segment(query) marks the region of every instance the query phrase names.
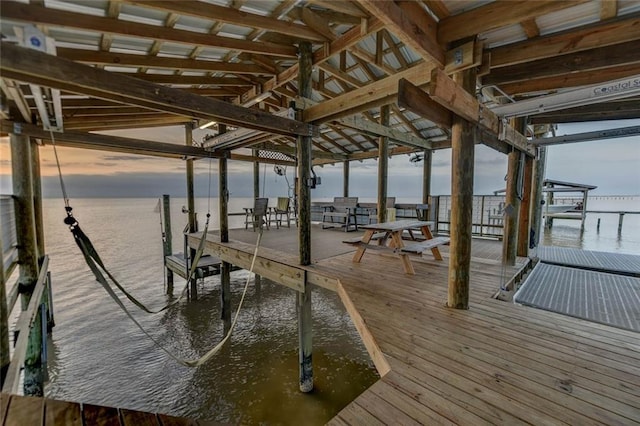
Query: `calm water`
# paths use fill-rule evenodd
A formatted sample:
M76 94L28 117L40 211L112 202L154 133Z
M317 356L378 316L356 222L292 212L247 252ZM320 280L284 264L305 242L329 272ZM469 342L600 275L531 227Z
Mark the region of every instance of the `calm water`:
M622 232L618 234L618 224L619 216L615 214L609 214L593 213L586 216L584 231L580 231L580 220L554 220L552 230L543 230L543 241L545 245L575 247L589 250L635 254L640 254L640 214L628 214L624 216ZM620 211L640 211L640 197L621 196L619 197L590 197L587 204L587 210ZM600 218L600 230L596 229L598 220Z
M233 337L223 351L203 366L195 369L180 366L159 350L126 318L91 275L62 220L64 212L61 200L45 200L46 239L54 286L56 324L49 350L49 382L46 388L47 397L243 424L322 424L378 379L377 375L355 329L337 296L320 288L313 291L315 391L310 394L300 394L297 383L297 329L294 291L264 280L260 287L251 284ZM159 215L155 213L156 199L71 200L75 215L114 275L140 299L152 307L163 306L169 299L164 294L161 233ZM223 337L223 325L220 320L219 281L214 276L199 284L199 299L194 302L184 301L164 313L150 315L131 309L148 331L177 355L188 359L202 355ZM640 215L626 215L622 235L617 234L618 215L589 215L584 232L580 232L579 221L556 220L552 231L544 236L546 244L577 246L587 249L640 254ZM640 211L640 197L626 197L622 199L589 200L588 209ZM181 213L182 199L173 199L172 214L174 252L182 251L182 231L187 216ZM236 308L247 275L246 271L232 272L232 307ZM237 212L250 204L250 199L231 199L230 212ZM201 219L205 217L208 201L200 198L195 206ZM211 203L212 229L217 228L217 205L215 200ZM230 217L230 227L242 226L244 217ZM177 277L176 295L183 284ZM600 232L595 229L598 216L601 220Z
M377 375L355 329L337 296L322 289L313 290L315 391L309 395L298 392L297 326L294 291L264 280L258 287L251 284L233 336L222 352L203 366L193 369L179 365L154 346L126 317L93 278L62 219L65 211L60 200L45 200L46 240L53 279L56 323L50 348L48 397L242 424L323 424L376 380ZM85 200L72 201L75 216L100 253L103 260L120 282L150 307L160 307L165 303L159 214L155 213L156 199ZM184 301L163 313L151 315L130 308L148 331L174 353L184 358L196 358L217 344L223 336L223 325L220 320L219 283L217 276L199 284L199 299L194 302ZM187 218L180 211L182 200L175 200L172 206L172 223L174 231L174 252L182 250L181 233ZM232 272L232 307L237 307L247 274L246 270ZM230 211L241 211L249 200L232 200ZM197 209L203 219L206 212L207 200L198 200ZM240 225L244 218L232 217L231 226ZM184 282L177 278L175 294L179 293ZM216 217L217 205L212 205L212 215Z

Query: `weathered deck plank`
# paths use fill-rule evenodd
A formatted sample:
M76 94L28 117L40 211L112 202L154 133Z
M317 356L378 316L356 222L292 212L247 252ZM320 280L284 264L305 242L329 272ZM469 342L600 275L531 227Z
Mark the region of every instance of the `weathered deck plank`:
M499 261L501 242L474 240L472 248L470 310L446 309L448 262L438 262L428 257L414 260L416 276L398 273L398 258L374 251L361 263L352 263L352 249L345 251L341 233L325 231L314 239L324 257L316 257L313 265L305 267L306 275L338 280L337 291L355 322L383 377L338 414L329 424L525 424L640 424L640 335L634 332L496 300L492 298L500 285L517 273L524 259L519 259L515 267L503 267ZM273 233L263 240L263 246L271 248L270 256L276 256L284 241L287 250L295 246L290 237ZM295 257L283 253L279 260L295 264ZM341 248L341 252L331 251L331 245ZM237 232L232 238L243 239Z

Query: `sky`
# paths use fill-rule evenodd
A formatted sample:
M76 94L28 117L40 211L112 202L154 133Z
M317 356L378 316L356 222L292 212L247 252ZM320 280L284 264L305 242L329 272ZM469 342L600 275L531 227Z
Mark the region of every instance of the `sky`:
M185 161L73 148L58 147L58 154L64 179L70 198L110 197L144 197L155 198L163 194L186 197ZM550 146L548 150L545 177L557 180L589 184L599 186L591 195L640 195L640 137L632 137ZM422 163L410 163L408 154L392 157L389 163L388 195L407 202L421 200ZM482 145L477 145L475 159L474 194L489 194L506 186L507 156ZM363 201L375 201L377 190L377 160L351 161L350 170L350 196L357 196ZM343 168L340 164L315 167L316 174L321 177L323 183L311 192L314 199L327 199L342 195ZM446 149L433 152L431 194L450 195L450 167L451 149ZM253 193L252 163L229 161L229 186L232 197L251 197ZM287 167L288 181L274 173L273 165L261 165L261 195L269 197L286 196L293 181L294 167ZM43 197L60 197L61 193L52 146L48 145L40 149ZM176 126L171 127L108 132L113 135L184 144L184 128ZM195 161L196 196L207 197L211 187L211 196L217 196L217 160L205 160ZM556 134L560 135L636 125L640 125L639 119L559 125ZM11 194L11 179L10 150L8 138L0 138L0 194ZM199 142L208 130L194 130L194 139ZM209 168L212 172L209 181Z

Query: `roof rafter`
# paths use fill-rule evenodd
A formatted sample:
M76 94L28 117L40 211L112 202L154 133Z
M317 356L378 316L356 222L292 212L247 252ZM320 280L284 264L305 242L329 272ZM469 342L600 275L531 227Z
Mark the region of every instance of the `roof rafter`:
M215 21L280 33L311 41L322 42L326 40L324 36L307 26L246 12L231 8L219 6L213 4L200 2L178 1L122 0L117 0L137 5L158 9L183 15L210 19Z
M308 124L262 112L234 105L212 98L207 98L191 94L185 91L160 86L137 79L105 71L33 50L16 46L6 42L1 43L0 70L5 77L97 97L182 115L186 115L197 118L214 119L237 126L251 128L277 134L310 136L317 130Z
M19 3L7 0L2 2L0 14L4 19L11 19L47 25L59 26L119 35L132 36L154 40L160 40L189 45L195 44L205 46L243 51L254 53L262 53L268 55L295 58L297 53L297 47L265 42L255 42L199 33L195 32L145 24L121 21L116 19L94 16Z

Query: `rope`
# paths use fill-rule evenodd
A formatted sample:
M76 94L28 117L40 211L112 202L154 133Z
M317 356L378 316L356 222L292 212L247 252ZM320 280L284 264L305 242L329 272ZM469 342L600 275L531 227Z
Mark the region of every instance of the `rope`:
M61 168L57 151L55 142L55 138L52 130L49 128L51 142L52 142L53 149L57 167L62 192L66 208L69 208L69 200L63 178Z
M159 348L177 362L188 367L197 367L203 364L216 354L229 339L235 327L244 301L255 263L261 242L262 234L262 228L259 232L251 264L243 292L234 319L228 332L222 340L213 348L200 358L191 360L187 360L179 357L167 349L145 330L141 325L124 305L110 286L100 270L101 267L113 281L114 280L111 275L104 268L100 259L91 242L81 229L76 221L70 228L75 240L81 251L84 257L86 262L94 274L97 280L109 295L130 319L142 332L147 337ZM122 290L117 284L118 288Z

